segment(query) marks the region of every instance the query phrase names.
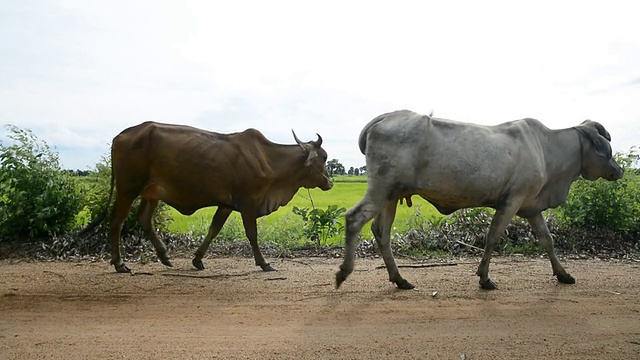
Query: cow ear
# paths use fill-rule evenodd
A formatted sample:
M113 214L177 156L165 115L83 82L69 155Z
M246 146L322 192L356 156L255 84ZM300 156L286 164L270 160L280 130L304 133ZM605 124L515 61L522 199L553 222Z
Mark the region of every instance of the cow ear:
M610 142L611 141L611 137L607 130L604 127L604 126L597 122L593 122L593 123L599 134Z
M609 142L610 136L608 132L607 132L602 125L596 122L589 121L585 121L585 122L576 128L587 137L591 143L597 155L608 159L612 157L612 150Z
M314 159L318 156L318 152L316 150L312 150L308 152L308 155L304 165L306 166L310 166L312 163L313 159Z
M609 141L605 138L603 136L599 135L594 139L592 139L592 144L594 145L594 149L597 154L602 157L609 159L612 157L612 150Z

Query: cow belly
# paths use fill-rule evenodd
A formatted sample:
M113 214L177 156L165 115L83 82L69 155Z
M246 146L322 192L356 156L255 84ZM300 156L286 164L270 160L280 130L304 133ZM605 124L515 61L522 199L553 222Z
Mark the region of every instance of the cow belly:
M229 198L227 202L223 197L217 196L201 189L195 186L179 187L156 183L151 183L145 187L141 193L141 197L146 200L161 200L177 210L184 215L190 215L199 209L212 206L223 206L233 208Z
M434 206L441 213L446 215L450 214L459 209L474 207L490 207L495 208L499 202L499 196L492 196L491 194L467 191L453 191L449 192L445 191L432 192L426 191L420 191L419 195Z

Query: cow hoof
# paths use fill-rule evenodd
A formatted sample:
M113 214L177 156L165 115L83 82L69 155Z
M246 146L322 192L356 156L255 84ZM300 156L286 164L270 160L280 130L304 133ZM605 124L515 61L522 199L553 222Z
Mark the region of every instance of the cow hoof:
M259 266L261 267L263 271L268 272L275 271L277 270L270 265L271 264L263 264Z
M485 290L493 290L497 289L497 287L495 283L493 282L488 278L487 279L483 281L481 279L479 282L481 288Z
M165 265L165 266L172 267L173 267L173 266L171 262L168 258L163 258L165 259L160 259L161 263Z
M113 265L115 266L115 270L119 273L130 273L131 271L131 269L127 267L123 262L122 264L118 265Z
M195 257L192 261L192 265L198 270L204 270L205 268L201 259L195 259Z
M347 278L349 274L348 273L341 270L336 273L336 289L338 289L341 285Z
M413 289L416 287L413 285L405 279L402 279L395 282L396 286L400 289L407 290Z
M570 275L566 273L564 274L558 274L556 275L557 279L560 283L567 284L575 284L575 279Z

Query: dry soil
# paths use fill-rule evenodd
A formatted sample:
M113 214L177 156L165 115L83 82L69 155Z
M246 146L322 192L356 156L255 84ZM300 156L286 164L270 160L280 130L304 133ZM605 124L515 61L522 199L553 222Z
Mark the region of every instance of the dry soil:
M500 289L490 292L479 289L475 273L478 258L451 260L456 266L421 268L401 268L403 275L416 286L416 290L397 290L388 280L380 259L357 259L356 270L339 290L334 288L334 276L341 259L306 258L271 261L279 271L267 273L260 271L248 258L224 258L206 259L206 271L192 271L189 259L175 259L173 269L156 263L143 265L131 262L132 275L115 273L106 262L0 262L0 359L13 359L385 359L640 359L640 263L591 260L567 260L562 263L577 280L575 285L557 284L546 259L494 258L490 273ZM399 260L400 264L408 265L410 260Z

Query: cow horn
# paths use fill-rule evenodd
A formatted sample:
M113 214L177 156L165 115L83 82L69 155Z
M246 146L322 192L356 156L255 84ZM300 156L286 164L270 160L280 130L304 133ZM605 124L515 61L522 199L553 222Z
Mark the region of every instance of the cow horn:
M319 147L322 145L323 140L321 136L317 133L316 134L318 138L315 143L316 146Z
M299 144L304 149L303 145L304 143L298 138L293 129L292 130L293 136L297 144Z

